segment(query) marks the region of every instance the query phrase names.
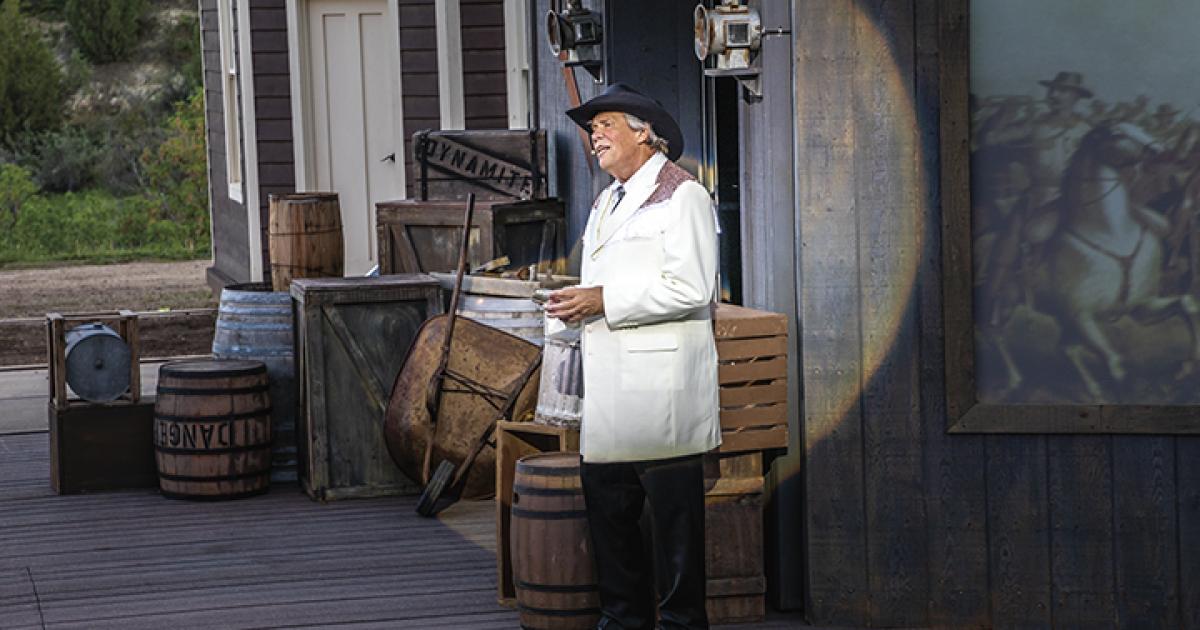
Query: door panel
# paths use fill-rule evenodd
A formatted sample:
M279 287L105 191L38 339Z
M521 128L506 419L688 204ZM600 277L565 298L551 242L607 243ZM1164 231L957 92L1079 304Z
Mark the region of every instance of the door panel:
M360 275L375 264L374 203L403 196L403 156L400 125L399 62L396 41L398 26L391 17L386 0L312 0L307 6L309 76L312 140L308 143L314 165L310 188L339 192L346 252L345 265L347 275ZM394 160L383 159L394 152Z

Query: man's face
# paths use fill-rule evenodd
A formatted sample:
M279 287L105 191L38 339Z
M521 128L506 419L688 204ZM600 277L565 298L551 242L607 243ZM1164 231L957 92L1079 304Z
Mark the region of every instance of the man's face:
M1073 110L1075 104L1079 99L1079 94L1073 90L1061 88L1048 88L1047 99L1051 107L1056 110Z
M648 133L644 130L635 132L629 125L623 113L617 112L603 112L593 117L590 122L592 143L601 168L618 179L623 181L629 178L644 161L645 157L642 144Z

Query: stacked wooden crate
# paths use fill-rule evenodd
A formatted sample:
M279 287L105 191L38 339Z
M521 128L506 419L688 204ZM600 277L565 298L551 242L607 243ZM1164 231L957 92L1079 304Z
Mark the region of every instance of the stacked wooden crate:
M731 623L761 620L765 615L765 584L763 540L764 479L763 450L788 447L787 318L783 315L721 303L715 312L714 329L718 354L722 444L718 451L705 457L708 614L712 623Z
M722 439L721 453L747 452L773 448L787 448L788 438L787 357L788 353L787 320L785 315L727 304L718 304L714 320L714 332L718 353Z

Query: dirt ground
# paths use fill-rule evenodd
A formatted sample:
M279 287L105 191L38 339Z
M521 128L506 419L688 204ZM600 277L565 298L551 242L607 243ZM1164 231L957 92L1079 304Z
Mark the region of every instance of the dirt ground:
M168 308L173 310L216 307L217 301L205 282L205 270L211 263L207 260L176 262L141 262L107 265L75 266L12 270L0 270L0 318L44 317L47 312L55 311L69 313L126 309L138 311L147 311Z

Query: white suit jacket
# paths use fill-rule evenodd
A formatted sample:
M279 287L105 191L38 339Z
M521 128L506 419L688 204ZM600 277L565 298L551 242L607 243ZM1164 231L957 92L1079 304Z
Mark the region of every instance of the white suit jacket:
M685 171L658 152L625 183L625 198L614 209L616 182L600 194L594 204L583 239L582 286L602 286L605 315L585 322L582 333L584 395L580 445L584 461L592 463L653 460L707 452L720 444L716 351L711 321L716 292L718 251L716 218L708 192Z

